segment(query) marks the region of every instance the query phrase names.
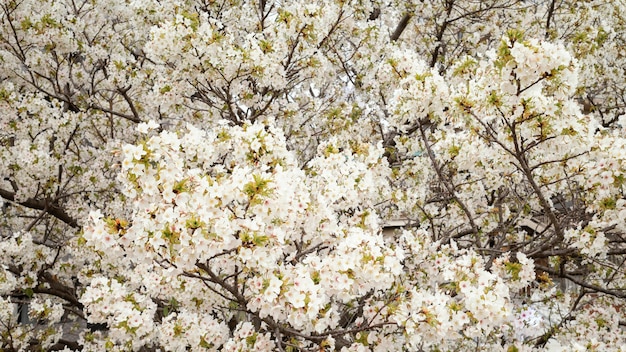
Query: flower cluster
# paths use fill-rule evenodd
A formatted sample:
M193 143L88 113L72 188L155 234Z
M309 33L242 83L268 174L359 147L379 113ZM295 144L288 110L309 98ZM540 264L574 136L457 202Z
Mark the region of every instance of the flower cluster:
M181 136L164 131L135 145L124 145L121 179L125 194L136 209L130 220L107 218L94 211L82 238L103 256L102 265L130 268L138 274L150 266L155 275L136 280L129 287L103 278L92 281L82 298L94 322L106 323L120 331L128 325L135 340L148 335L150 324L143 319L155 309L152 305L131 310L132 316L122 312L124 297L143 297L140 293L127 291L131 287L145 287L139 292L151 292L155 299L166 302L175 297L189 296L176 315L168 315L159 329L175 323L184 328L179 315L193 308L188 303L208 300L217 303L229 296L239 304L245 299L247 309L262 319L285 322L302 333L319 333L339 327L342 308L373 292L385 292L402 273L403 251L388 247L378 230L378 222L369 193L380 196L380 187L372 184L376 170L366 168L380 158L381 150L365 149L355 155L333 152L331 146L320 148L322 154L311 162L309 176L297 166L293 154L287 151L284 139L272 125L258 124L222 128L206 132L188 125L188 133ZM205 278L220 296L209 298L196 289L200 278ZM338 154L342 162L331 168L321 168L322 160L329 160ZM198 343L203 339L216 346L220 344L213 338L204 337L179 343ZM328 177L330 170L354 177L353 181L341 176ZM147 331L140 331L128 321L141 321ZM218 306L209 306L205 314L217 314ZM148 124L139 127L148 132L156 126ZM231 283L227 277L242 277ZM125 341L111 338L117 344Z
M109 328L105 344L128 346L135 349L146 344L153 332L153 319L157 307L150 298L137 292L132 292L124 285L114 280L103 278L95 278L80 299L85 304L88 315L88 322L92 324L106 324ZM85 342L89 342L90 337L84 336Z

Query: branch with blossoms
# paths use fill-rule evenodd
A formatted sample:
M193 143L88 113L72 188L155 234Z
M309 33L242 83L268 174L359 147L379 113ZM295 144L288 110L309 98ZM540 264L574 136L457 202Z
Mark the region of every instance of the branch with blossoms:
M72 227L77 228L78 224L77 220L72 218L69 214L67 214L63 208L55 204L51 204L46 200L27 199L27 200L19 202L17 203L28 208L40 210L53 216L68 225ZM15 202L15 193L0 189L0 196L6 200L11 202Z
M514 0L418 2L399 2L383 5L369 1L262 1L237 3L193 0L182 3L158 1L118 2L22 0L0 4L0 196L1 200L0 321L1 350L68 348L90 350L364 350L520 350L530 348L576 351L592 341L596 350L608 350L624 341L622 326L626 201L625 195L624 80L624 35L623 2L528 2ZM19 324L12 308L17 301L37 321L36 328ZM61 327L73 319L80 336L67 336ZM387 222L408 224L390 231Z

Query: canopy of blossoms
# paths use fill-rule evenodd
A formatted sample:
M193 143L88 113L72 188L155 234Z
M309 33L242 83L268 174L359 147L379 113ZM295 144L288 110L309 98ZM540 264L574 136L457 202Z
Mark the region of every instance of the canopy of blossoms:
M0 351L534 351L626 351L626 82L625 3L621 1L384 1L374 0L242 1L0 0Z

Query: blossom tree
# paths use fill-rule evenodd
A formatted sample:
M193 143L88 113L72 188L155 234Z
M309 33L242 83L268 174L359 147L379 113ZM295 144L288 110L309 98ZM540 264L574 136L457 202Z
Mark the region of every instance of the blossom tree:
M624 95L624 3L620 1L360 1L340 0L290 1L136 1L2 0L0 30L0 200L0 350L169 351L438 351L623 350L626 345L626 194L626 127ZM401 219L403 225L392 229L389 223Z

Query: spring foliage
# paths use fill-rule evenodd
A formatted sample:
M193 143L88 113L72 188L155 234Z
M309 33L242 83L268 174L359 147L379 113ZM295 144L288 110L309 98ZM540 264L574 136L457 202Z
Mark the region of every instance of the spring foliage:
M56 350L115 351L626 351L626 120L625 116L626 4L622 1L388 1L314 0L303 1L140 1L0 0L0 205L0 348L4 351ZM28 322L16 313L17 307L27 310ZM402 227L389 226L400 218Z

